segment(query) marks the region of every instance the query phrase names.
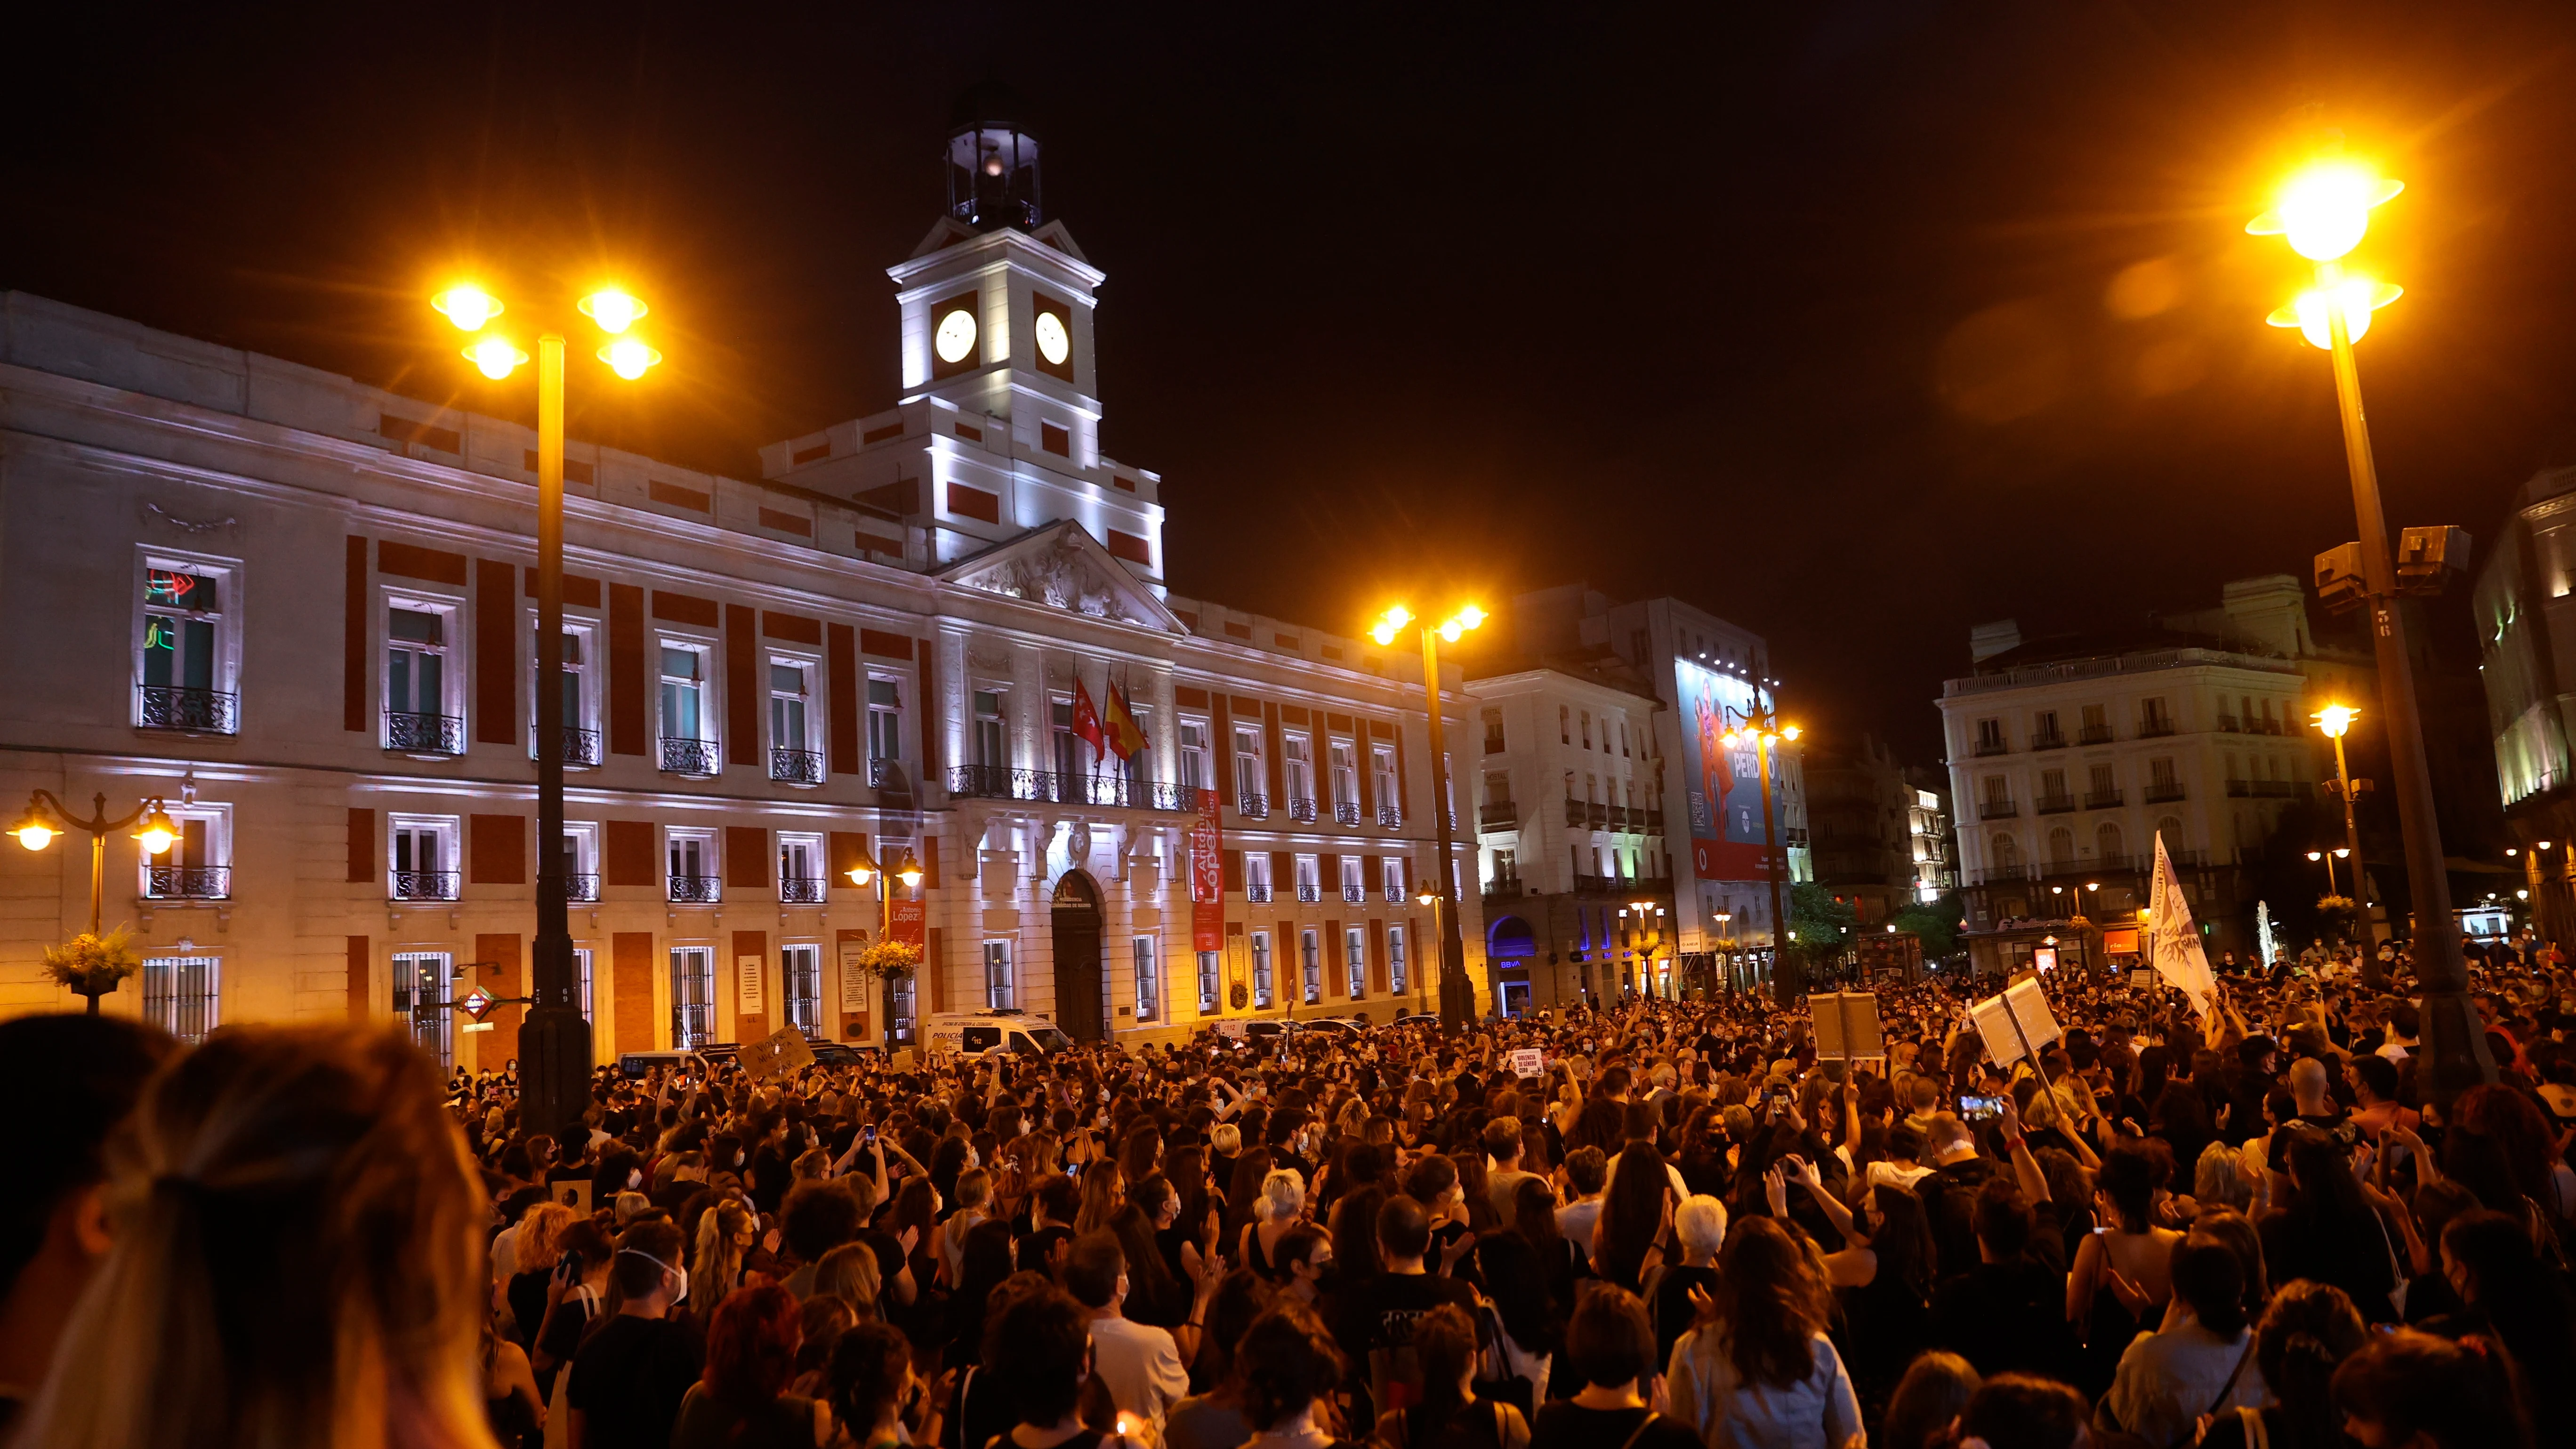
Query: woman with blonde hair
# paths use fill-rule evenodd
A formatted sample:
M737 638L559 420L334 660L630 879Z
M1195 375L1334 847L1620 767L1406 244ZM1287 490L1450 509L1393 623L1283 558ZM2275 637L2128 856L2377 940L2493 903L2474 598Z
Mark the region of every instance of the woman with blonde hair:
M1094 1160L1082 1173L1082 1201L1074 1224L1075 1236L1082 1236L1105 1228L1125 1200L1120 1171L1115 1163L1104 1158Z
M881 1267L873 1247L865 1242L843 1243L826 1252L816 1267L813 1283L813 1296L833 1296L847 1303L856 1317L863 1320L882 1318L879 1299L882 1291Z
M1273 1262L1273 1254L1280 1237L1302 1220L1305 1204L1305 1183L1302 1175L1293 1168L1273 1169L1262 1179L1258 1196L1251 1203L1252 1220L1243 1229L1239 1260L1264 1278L1283 1283L1287 1274Z
M742 1282L744 1260L756 1236L757 1223L748 1206L739 1198L726 1198L711 1206L699 1219L696 1246L689 1265L694 1291L689 1301L689 1315L705 1326L717 1306Z
M443 1109L439 1066L401 1033L333 1027L229 1027L164 1066L107 1147L104 1201L112 1247L69 1322L50 1373L18 1429L18 1442L64 1449L256 1446L275 1449L490 1449L481 1366L483 1226L489 1210L459 1131Z
M940 1281L953 1289L963 1282L962 1257L965 1237L974 1227L987 1219L993 1181L985 1168L977 1167L961 1172L955 1183L953 1210L941 1226L939 1261Z
M562 1252L562 1235L575 1218L570 1208L558 1203L542 1202L529 1207L522 1219L517 1238L517 1270L503 1287L503 1303L513 1328L515 1341L524 1346L533 1344L545 1311L548 1285Z

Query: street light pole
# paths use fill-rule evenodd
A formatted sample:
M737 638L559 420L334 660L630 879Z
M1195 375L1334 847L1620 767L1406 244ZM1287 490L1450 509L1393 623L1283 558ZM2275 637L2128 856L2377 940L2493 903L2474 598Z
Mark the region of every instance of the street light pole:
M2349 162L2328 160L2293 178L2277 208L2247 225L2253 235L2283 234L2294 251L2315 263L2315 288L2274 316L2275 324L2295 327L2330 352L2359 539L2358 543L2413 908L2413 959L2423 995L2420 1038L2427 1058L2426 1096L2446 1106L2461 1089L2497 1079L2481 1019L2468 995L2407 641L2353 346L2374 309L2396 299L2398 290L2345 272L2341 261L2366 235L2370 210L2396 196L2403 187Z
M563 492L565 337L550 330L538 342L538 613L536 651L536 750L539 838L535 934L532 945L531 1006L519 1032L523 1109L530 1127L557 1136L576 1127L588 1105L588 1078L593 1056L591 1025L575 1000L578 978L568 914L569 885L564 858L564 720L562 716Z
M1382 647L1391 646L1399 632L1409 624L1418 628L1424 667L1437 858L1433 888L1440 900L1434 911L1441 956L1439 988L1443 1031L1464 1032L1476 1016L1473 989L1467 977L1459 918L1449 779L1437 644L1443 639L1454 643L1467 631L1479 627L1487 615L1471 603L1436 627L1400 605L1388 609L1367 632Z

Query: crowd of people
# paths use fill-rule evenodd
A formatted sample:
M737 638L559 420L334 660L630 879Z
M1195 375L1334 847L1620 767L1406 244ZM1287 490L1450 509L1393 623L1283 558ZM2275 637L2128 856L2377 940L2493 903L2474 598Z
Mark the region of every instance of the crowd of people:
M579 1129L533 1131L507 1078L451 1079L404 1035L353 1028L237 1026L184 1049L116 1018L36 1017L0 1024L0 1061L36 1139L6 1193L0 1380L14 1443L84 1449L236 1445L680 1449L728 1445L1237 1449L1685 1449L1696 1446L2072 1449L2072 1445L2436 1449L2576 1443L2576 1321L2565 1264L2576 1227L2576 986L2552 958L2481 961L2473 979L2501 1080L2438 1104L2426 1094L2404 960L2388 992L2302 970L2226 980L2215 1019L2196 1018L2179 994L2064 973L2042 981L2061 1034L2000 1065L1957 992L1935 983L1881 989L1883 1056L1820 1060L1807 1014L1746 994L1543 1013L1448 1036L1429 1026L1072 1049L1055 1055L899 1059L753 1079L734 1067L601 1071Z

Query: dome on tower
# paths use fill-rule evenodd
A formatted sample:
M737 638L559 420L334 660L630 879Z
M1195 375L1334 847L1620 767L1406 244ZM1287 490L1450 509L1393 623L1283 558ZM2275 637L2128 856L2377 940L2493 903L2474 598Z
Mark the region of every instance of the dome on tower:
M950 216L984 232L1006 226L1032 232L1043 220L1039 174L1039 145L1024 126L1025 108L1015 92L997 82L985 82L962 93L953 112L944 152Z

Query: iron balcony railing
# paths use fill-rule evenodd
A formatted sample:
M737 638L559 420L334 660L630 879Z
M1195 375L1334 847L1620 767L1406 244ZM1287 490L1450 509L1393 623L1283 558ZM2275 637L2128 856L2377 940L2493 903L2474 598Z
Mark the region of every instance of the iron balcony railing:
M1487 804L1481 807L1479 814L1480 829L1491 831L1509 831L1517 828L1517 813L1515 802L1506 800Z
M867 784L872 788L881 788L886 784L890 772L900 765L900 761L891 757L872 757L867 760L866 769Z
M1519 898L1523 893L1522 883L1516 875L1496 877L1485 883L1482 893L1488 899ZM1390 893L1389 900L1394 901L1398 899L1397 893Z
M710 904L720 900L720 878L713 875L693 875L673 874L667 877L667 898L671 903Z
M1406 894L1401 886L1389 886L1384 889L1384 899L1390 903L1402 903L1406 898Z
M2240 727L2239 717L2231 713L2222 712L2216 715L2216 728L2222 732L2239 732Z
M1378 822L1382 827L1392 829L1401 828L1404 818L1401 807L1393 804L1381 804L1377 811Z
M456 716L388 711L386 717L386 749L418 754L456 755L463 752L463 720Z
M780 879L780 898L783 903L796 904L823 904L825 900L826 883L824 878L787 876Z
M1245 819L1265 819L1269 813L1269 800L1265 796L1254 794L1244 794L1239 797L1239 812Z
M392 899L403 901L448 901L457 899L460 883L460 873L452 871L421 871L395 870L390 873L389 894Z
M2125 790L2118 788L2088 791L2084 797L2084 807L2089 810L2109 809L2123 806L2125 799Z
M821 785L825 776L824 757L821 752L803 749L772 747L769 760L769 778L776 782L806 785Z
M1290 818L1301 823L1312 823L1317 817L1317 802L1311 799L1291 797L1287 803L1287 812Z
M1608 824L1608 808L1600 804L1592 804L1587 807L1588 823L1592 829L1606 829Z
M714 741L665 737L660 743L660 767L663 772L692 777L711 777L721 773L721 764Z
M2036 799L2034 806L2034 814L2048 814L2072 812L2076 807L2076 800L2072 794L2044 794Z
M1360 807L1355 800L1341 800L1335 802L1334 815L1337 823L1346 826L1357 826L1360 822Z
M1345 884L1342 888L1342 896L1346 903L1359 904L1365 901L1367 893L1365 887L1358 884Z
M970 764L951 767L947 786L951 795L966 798L1003 799L1011 798L1011 768L1002 765Z
M2164 803L2186 799L2185 787L2178 781L2152 782L2145 787L2142 798L2149 803Z
M599 898L600 880L598 874L569 874L564 877L565 883L565 896L568 901L584 903L596 902Z
M1007 799L1179 812L1192 809L1187 791L1175 784L1158 781L1135 781L1119 775L1076 775L989 765L952 766L947 779L951 795L966 798Z
M148 870L145 894L152 899L221 900L230 897L229 867L152 866Z
M1980 818L1987 820L2016 817L2019 813L2017 803L2007 799L1989 799L1979 803Z
M2138 731L2138 738L2166 737L2176 733L2178 727L2170 717L2153 717L2142 722Z
M146 727L232 735L238 731L238 695L196 687L141 685L139 689L141 722Z
M599 730L565 727L562 730L562 763L569 768L594 768L600 765L602 758L602 736Z
M2114 734L2112 727L2106 724L2083 726L2079 733L2080 744L2091 745L2113 742Z
M1245 891L1247 902L1257 904L1269 903L1272 899L1272 888L1268 882L1253 881L1246 884Z
M1301 882L1296 888L1299 901L1309 903L1319 902L1321 898L1320 884Z
M2066 748L2067 740L2063 734L2052 731L2047 733L2035 735L2031 739L2029 747L2034 752Z
M2000 739L1981 738L1974 744L1974 754L1979 757L1997 756L2009 753L2009 744Z

